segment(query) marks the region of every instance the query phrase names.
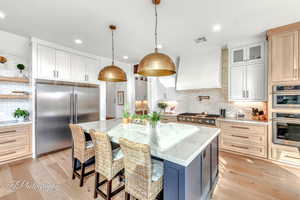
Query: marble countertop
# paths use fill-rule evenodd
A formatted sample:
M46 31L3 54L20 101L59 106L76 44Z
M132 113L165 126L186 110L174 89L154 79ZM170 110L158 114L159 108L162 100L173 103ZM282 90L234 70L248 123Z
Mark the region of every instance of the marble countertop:
M25 121L21 122L14 120L10 120L12 121L0 121L0 127L10 126L23 125L31 124L33 122L29 121Z
M253 124L267 125L270 123L267 121L262 121L247 119L242 119L238 118L240 119L234 118L219 118L216 120L222 121L237 122L239 122Z
M190 125L177 123L173 123L159 124L156 132L151 131L151 127L147 126L134 124L122 124L120 120L103 120L103 121L84 123L79 124L87 133L91 128L97 131L106 132L111 137L112 142L118 143L119 138L123 137L123 138L140 143L149 144L151 147L151 154L156 157L187 167L205 148L213 139L219 135L221 129L215 128L211 128L194 125Z

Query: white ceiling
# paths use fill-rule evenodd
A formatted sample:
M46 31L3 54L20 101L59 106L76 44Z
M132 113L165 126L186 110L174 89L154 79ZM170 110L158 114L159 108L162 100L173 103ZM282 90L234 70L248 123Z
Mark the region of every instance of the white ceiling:
M110 33L107 26L114 22L118 27L116 35L116 50L118 60L122 60L123 55L129 56L129 62L137 62L147 53L153 51L154 10L150 0L1 0L0 8L7 16L4 20L0 20L0 29L26 36L33 36L98 55L111 57ZM204 52L207 48L224 45L235 40L242 40L246 38L262 36L267 29L278 26L300 21L300 0L294 0L171 0L163 0L158 8L159 20L159 40L163 47L161 51L176 56L187 52L191 49L195 49L194 39L200 36L207 36L208 42L204 44L200 44L196 49ZM222 24L222 31L214 34L211 30L214 23ZM80 45L73 44L76 38L82 39L84 44Z

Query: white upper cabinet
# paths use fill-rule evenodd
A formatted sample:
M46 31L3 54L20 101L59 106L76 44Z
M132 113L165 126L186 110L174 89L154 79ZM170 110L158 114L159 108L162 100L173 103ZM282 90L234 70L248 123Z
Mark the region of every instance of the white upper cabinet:
M56 78L57 80L66 81L70 81L72 80L71 71L71 65L70 58L71 60L70 54L64 51L58 50L55 51L56 65L55 63L56 69Z
M95 56L82 53L78 52L74 50L58 46L44 41L44 42L37 41L37 45L34 40L34 42L36 45L36 53L34 54L37 58L36 60L37 62L35 67L37 74L35 78L39 79L59 81L68 81L73 82L84 83L99 84L98 78L98 74L101 68L100 63L100 59Z
M248 64L252 64L263 63L264 61L264 56L265 52L264 47L264 43L257 43L255 44L249 45L237 48L232 48L231 51L231 66L238 66Z
M253 65L249 65L245 68L247 68L246 73L247 78L246 79L247 81L246 86L247 84L246 92L246 96L248 100L265 100L266 96L266 84L265 77L266 77L264 64L255 64Z
M87 81L86 70L85 58L83 56L77 55L71 55L71 66L72 76L72 80L76 82L83 82Z
M234 86L230 88L230 96L232 100L244 100L245 98L245 66L241 66L239 67L233 67L231 70L230 86Z
M85 62L86 64L86 79L84 79L90 83L92 83L97 84L98 82L98 76L100 69L100 62L98 60L90 58L86 58Z
M246 49L244 48L234 48L236 49L232 49L231 54L231 62L232 66L237 66L244 65L247 58L246 57Z
M38 45L37 50L37 56L38 54L37 63L38 66L37 71L37 75L39 79L42 79L51 80L56 78L56 74L57 74L55 67L55 49L53 49L49 47L41 45Z
M265 51L264 47L264 43L260 43L252 45L251 45L246 48L247 50L247 64L253 64L264 63Z
M258 44L248 45L243 47L235 48L231 48L231 63L229 71L230 84L229 91L229 96L230 101L266 101L267 86L266 83L267 78L266 74L265 61L265 54L264 43L256 43Z

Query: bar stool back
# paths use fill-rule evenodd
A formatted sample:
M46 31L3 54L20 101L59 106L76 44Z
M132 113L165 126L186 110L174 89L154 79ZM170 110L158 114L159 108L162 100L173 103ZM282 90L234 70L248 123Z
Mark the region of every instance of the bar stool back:
M119 140L122 151L124 154L125 176L125 185L126 199L130 199L130 195L139 200L155 200L158 195L163 189L163 162L151 159L151 151L149 145L136 143L123 138Z

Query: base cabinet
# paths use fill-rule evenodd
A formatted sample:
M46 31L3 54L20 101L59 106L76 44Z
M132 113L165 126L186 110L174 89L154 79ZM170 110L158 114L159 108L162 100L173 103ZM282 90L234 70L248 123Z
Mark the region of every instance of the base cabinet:
M268 140L268 126L263 124L253 124L238 122L231 122L224 121L220 122L221 134L220 148L223 150L243 154L253 156L264 158L267 158L268 152L267 146Z
M0 127L0 165L6 163L25 158L31 157L32 152L31 149L31 125L21 125L17 126L14 126Z
M210 199L218 179L218 166L219 162L218 155L218 136L187 166L182 166L168 161L164 161L164 199L167 200L206 200Z

